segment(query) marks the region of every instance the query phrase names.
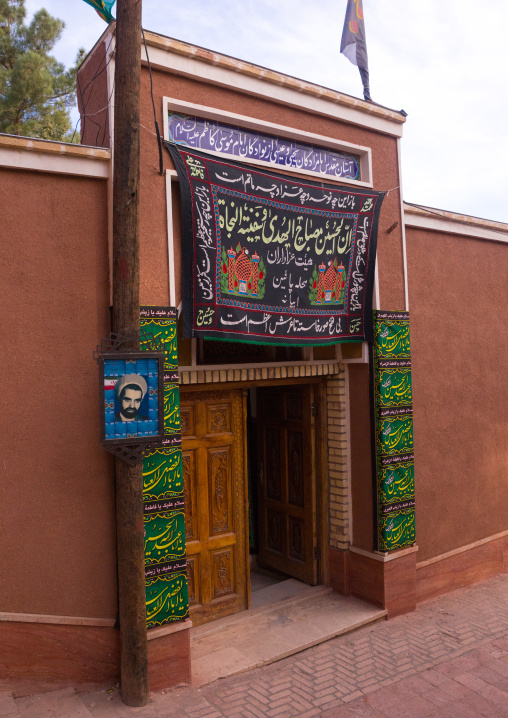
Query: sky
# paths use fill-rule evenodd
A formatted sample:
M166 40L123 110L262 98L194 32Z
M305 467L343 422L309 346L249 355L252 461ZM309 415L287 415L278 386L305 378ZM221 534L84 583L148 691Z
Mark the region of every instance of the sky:
M408 112L402 143L403 194L406 201L508 223L508 38L508 0L446 0L363 0L372 98L381 105ZM143 27L153 31L279 71L357 97L362 97L362 86L358 71L339 51L347 0L143 0ZM42 7L66 22L64 34L52 52L59 60L70 66L80 46L89 51L107 26L83 0L26 0L28 17Z

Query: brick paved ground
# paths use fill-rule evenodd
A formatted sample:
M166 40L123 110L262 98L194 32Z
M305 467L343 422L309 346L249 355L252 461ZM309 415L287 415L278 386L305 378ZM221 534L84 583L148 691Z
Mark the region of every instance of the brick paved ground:
M348 635L334 639L277 663L247 673L221 680L200 689L182 688L153 695L151 704L145 708L129 709L122 705L117 691L76 692L72 689L16 698L7 692L0 692L0 718L113 718L132 715L142 718L318 718L351 718L358 716L369 718L449 718L508 717L508 575L502 575L471 588L461 590L425 604L409 615L369 626Z

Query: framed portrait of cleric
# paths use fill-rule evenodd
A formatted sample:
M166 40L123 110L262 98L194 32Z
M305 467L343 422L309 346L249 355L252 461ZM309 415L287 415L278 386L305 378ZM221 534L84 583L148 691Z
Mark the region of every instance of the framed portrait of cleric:
M102 354L98 357L100 372L101 441L105 447L128 444L161 444L164 433L164 420L163 416L164 400L163 367L164 353L142 351L128 353L112 352L108 354Z

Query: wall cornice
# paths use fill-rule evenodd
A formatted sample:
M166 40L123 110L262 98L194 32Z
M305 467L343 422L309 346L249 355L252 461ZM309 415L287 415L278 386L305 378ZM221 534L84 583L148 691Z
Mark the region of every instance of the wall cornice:
M91 177L106 179L110 178L111 150L104 148L99 148L10 135L0 134L0 167Z

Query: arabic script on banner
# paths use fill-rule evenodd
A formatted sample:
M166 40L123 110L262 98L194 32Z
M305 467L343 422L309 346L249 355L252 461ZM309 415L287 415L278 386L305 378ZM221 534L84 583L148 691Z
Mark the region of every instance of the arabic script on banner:
M185 618L188 614L187 570L185 536L185 507L180 426L176 312L173 307L141 306L140 341L142 349L149 349L155 343L164 354L164 437L163 446L145 455L143 462L143 483L144 517L146 609L147 629L158 627L169 622Z
M261 343L318 344L370 338L372 285L378 215L383 195L372 190L356 190L307 182L252 169L168 144L181 180L182 196L184 291L184 335L189 336Z
M276 137L239 127L177 113L169 113L168 126L170 139L175 143L210 152L219 152L241 160L255 160L265 162L298 171L302 170L319 174L332 179L360 179L360 156L347 153L335 151L285 138Z
M409 325L409 316L407 312L396 312L376 311L374 315L374 390L378 525L378 550L389 551L409 546L415 543L415 498L411 359Z

